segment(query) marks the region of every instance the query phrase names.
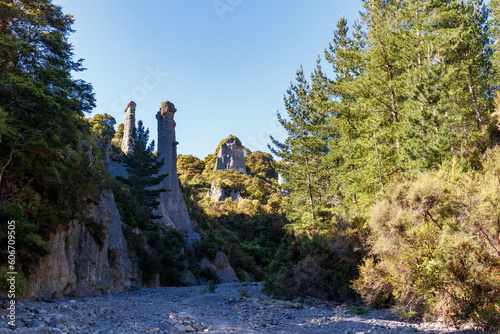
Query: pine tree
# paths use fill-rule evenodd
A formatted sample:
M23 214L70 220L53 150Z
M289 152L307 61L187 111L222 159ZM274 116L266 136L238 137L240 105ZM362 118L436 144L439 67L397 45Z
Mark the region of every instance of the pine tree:
M356 110L356 101L357 97L352 86L354 81L363 71L363 60L362 51L364 47L364 35L359 24L355 22L352 37L349 36L349 30L347 21L342 15L337 24L337 28L334 32L333 42L329 44L329 49L325 51L325 59L332 64L335 77L329 81L328 90L332 96L331 107L334 112L328 120L330 135L330 149L326 162L335 169L330 168L331 190L339 203L346 204L345 198L351 198L353 203L357 203L357 192L359 188L359 184L364 182L359 174L359 170L356 166L362 163L366 153L361 150L358 141L360 139L359 122L363 122L363 112Z
M153 153L155 145L154 139L149 145L149 129L145 129L141 120L139 119L137 129L133 131L134 146L131 152L123 157L123 161L126 167L128 174L128 178L118 177L116 178L130 188L130 195L138 204L139 208L131 215L136 217L130 219L142 222L139 225L143 228L147 228L150 221L159 218L152 213L159 205L158 199L160 194L167 190L163 188L157 189L154 187L159 185L167 175L159 175L160 170L164 163L163 161L159 161L157 156Z
M317 107L312 101L315 97L311 91L311 87L305 78L302 67L297 71L296 84L292 84L284 99L288 119L284 119L278 111L278 119L289 135L282 144L271 136L274 147L268 145L273 154L283 159L282 163L277 164L277 170L283 177L289 181L286 185L287 189L291 192L289 216L294 221L307 223L316 220L318 206L321 202L321 177L318 171L321 167L321 162L328 151L326 134L323 130L326 124L326 110ZM318 77L322 76L319 72L315 72Z

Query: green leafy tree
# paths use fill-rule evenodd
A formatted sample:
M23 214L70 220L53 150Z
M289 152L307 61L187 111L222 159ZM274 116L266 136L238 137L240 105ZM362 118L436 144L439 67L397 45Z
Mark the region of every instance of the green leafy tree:
M182 184L188 182L196 175L201 175L205 168L205 162L196 157L192 155L178 155L177 160L177 169L179 178Z
M19 233L16 238L19 251L19 263L23 264L24 273L29 273L30 265L35 264L39 257L50 251L47 241L50 235L63 224L86 215L87 204L97 201L105 184L102 167L91 148L96 145L90 137L90 125L82 116L93 108L95 103L91 85L72 76L82 70L82 60L74 61L72 47L67 38L72 31L73 16L62 14L61 8L47 0L15 1L0 1L0 120L1 143L0 148L0 215L2 224L10 219L16 219ZM5 238L4 234L0 232L0 239Z
M336 204L348 204L347 198L351 198L353 204L358 203L357 192L366 181L360 172L363 170L359 167L365 164L366 152L359 143L363 138L360 127L366 116L356 106L357 97L352 87L354 81L363 71L364 59L362 53L364 46L364 35L358 22L355 22L353 36L349 36L348 21L342 16L338 21L333 40L325 52L325 58L333 66L334 78L330 80L327 89L332 97L332 107L333 113L328 120L330 136L331 138L329 144L331 148L325 162L330 165L330 188Z
M255 152L245 155L245 163L247 170L250 175L257 175L261 177L266 178L272 179L273 178L277 178L277 174L275 170L272 166L272 164L274 161L271 154L259 151L255 151Z
M108 143L113 138L115 134L114 125L116 124L116 120L111 115L105 114L96 114L91 121L92 130L96 132L99 136L100 148L104 149Z

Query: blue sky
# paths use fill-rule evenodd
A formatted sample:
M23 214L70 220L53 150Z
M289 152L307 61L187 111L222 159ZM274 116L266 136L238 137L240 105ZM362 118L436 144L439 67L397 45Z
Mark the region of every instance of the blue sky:
M54 0L67 13L75 16L74 32L69 41L74 45L75 57L85 59L86 72L78 73L78 77L92 83L97 99L97 106L93 113L108 113L116 118L117 124L123 122L125 107L131 99L137 103L136 117L143 120L153 139L157 136L155 115L163 101L169 100L176 105L176 135L179 142L178 150L179 154L192 154L201 158L214 152L219 142L230 134L237 135L248 149L266 151L270 133L282 140L285 136L276 119L276 110L284 112L283 97L301 63L307 75L313 70L317 59L331 41L337 20L344 14L351 24L361 9L361 0L266 1L262 0L148 0L142 1ZM324 62L323 66L327 69L330 65Z

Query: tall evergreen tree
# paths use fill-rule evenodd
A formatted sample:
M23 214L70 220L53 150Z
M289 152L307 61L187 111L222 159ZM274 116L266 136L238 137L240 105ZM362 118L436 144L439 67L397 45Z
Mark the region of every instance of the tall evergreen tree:
M284 100L288 119L284 119L278 111L278 119L289 135L283 143L271 137L274 147L269 145L270 150L277 156L283 159L283 163L277 164L277 170L285 179L289 180L286 186L291 193L289 216L297 222L301 221L305 223L317 220L317 210L321 200L321 185L320 176L321 162L328 150L327 139L327 133L323 130L327 122L326 110L318 107L312 102L315 97L311 91L311 87L305 78L302 67L297 71L296 84L291 85ZM319 72L315 72L317 81L323 75Z
M159 205L158 197L167 189L162 188L158 189L156 186L160 184L167 175L159 175L160 170L165 162L158 160L158 158L154 153L155 144L154 140L149 143L149 129L144 128L142 120L138 120L138 125L132 135L134 142L133 150L122 158L128 174L128 179L118 176L117 179L129 187L130 191L130 195L136 203L137 208L122 208L133 211L127 215L131 221L131 225L137 225L143 229L147 229L151 220L160 218L152 213Z
M356 194L360 184L365 182L360 174L357 165L363 164L365 153L361 148L358 142L360 140L359 123L363 121L364 113L356 109L356 103L357 97L352 86L354 81L363 71L363 63L364 35L358 22L355 22L353 36L349 36L348 21L343 16L339 19L334 35L333 41L325 52L325 58L333 66L334 78L329 81L328 90L331 95L331 100L333 113L328 120L330 135L330 151L326 161L331 167L335 167L334 172L330 167L332 194L339 202L347 205L346 198L352 199L352 203L357 203L358 199Z

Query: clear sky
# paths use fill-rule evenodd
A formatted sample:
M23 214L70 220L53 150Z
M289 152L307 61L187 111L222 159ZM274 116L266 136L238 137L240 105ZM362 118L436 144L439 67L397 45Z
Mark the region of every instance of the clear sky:
M124 110L130 100L137 102L136 118L143 120L153 140L157 137L156 113L163 101L169 100L176 105L176 135L179 142L178 154L192 154L201 158L214 152L219 142L230 134L238 136L244 145L251 150L267 151L270 133L281 139L286 136L276 120L276 110L284 112L283 97L301 63L307 75L314 69L318 55L322 55L332 38L337 20L344 14L351 24L361 9L361 0L311 0L307 1L289 0L172 0L116 1L108 0L54 0L65 12L75 16L74 32L69 41L74 45L75 57L85 59L86 72L76 74L93 85L97 101L94 113L107 113L116 118L118 124L124 121ZM323 62L325 69L330 65Z

